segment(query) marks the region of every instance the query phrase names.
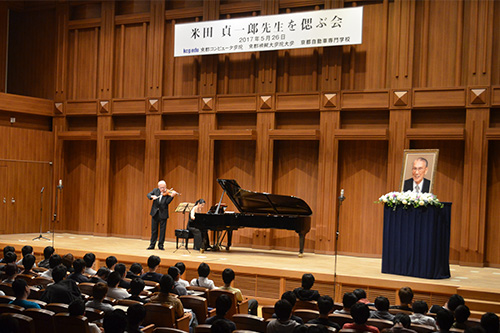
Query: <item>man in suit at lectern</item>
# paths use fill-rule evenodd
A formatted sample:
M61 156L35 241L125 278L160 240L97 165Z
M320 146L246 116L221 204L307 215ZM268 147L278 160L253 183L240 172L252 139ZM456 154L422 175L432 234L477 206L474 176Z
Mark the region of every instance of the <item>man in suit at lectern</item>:
M428 160L422 157L418 157L420 158L415 159L413 163L412 172L412 178L405 180L404 185L403 192L412 191L424 193L428 193L430 190L430 180L424 178L428 171Z
M148 199L153 201L150 213L152 217L151 224L151 236L149 249L154 249L157 239L158 241L158 247L160 250L164 250L164 244L167 220L169 216L168 207L169 204L177 194L179 193L171 189L167 190L166 182L163 180L158 181L158 188L153 189L147 196ZM158 239L158 228L160 228L159 239Z

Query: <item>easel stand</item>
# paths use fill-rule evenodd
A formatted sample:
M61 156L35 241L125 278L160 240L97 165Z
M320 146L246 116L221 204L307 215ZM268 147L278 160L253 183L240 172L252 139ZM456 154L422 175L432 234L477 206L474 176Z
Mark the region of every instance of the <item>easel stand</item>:
M42 187L40 201L40 232L38 237L33 238L33 240L44 239L50 241L50 239L46 237L42 236L42 231L43 213L43 195L44 187Z
M336 290L337 274L337 260L338 250L339 230L340 214L340 210L342 203L345 199L344 194L344 190L341 190L341 194L338 198L339 203L338 206L336 224L335 244L334 255L335 259L334 268L334 288L333 292L334 298L335 299Z
M193 238L194 237L190 235L189 229L188 231L186 228L185 214L190 212L194 207L194 203L184 202L182 203L181 203L176 207L175 212L184 214L183 215L183 229L177 229L175 230L176 242L176 249L173 253L177 252L179 248L179 239L183 239L184 241L184 248L190 253L187 246L188 246L188 242L189 238Z

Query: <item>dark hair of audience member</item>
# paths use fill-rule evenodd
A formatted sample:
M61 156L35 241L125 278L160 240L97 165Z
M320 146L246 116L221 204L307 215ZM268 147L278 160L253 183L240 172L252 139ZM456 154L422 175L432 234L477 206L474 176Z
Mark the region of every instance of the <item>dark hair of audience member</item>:
M295 293L292 291L287 291L282 294L281 299L286 300L293 306L291 307L295 306L296 301L297 299Z
M182 262L177 262L174 266L178 268L180 273L181 276L185 271L186 268L184 263Z
M49 259L49 268L53 269L59 265L62 264L62 259L60 255L56 254L53 254Z
M222 317L224 317L230 309L232 305L232 301L230 297L226 295L222 294L216 298L216 312L217 316Z
M83 300L81 299L76 299L70 303L68 307L68 311L71 317L72 316L79 316L79 315L83 316L85 313L85 304Z
M70 253L66 253L62 258L62 263L68 270L68 271L72 268L74 260L74 256Z
M211 333L231 333L231 327L229 324L229 323L222 319L218 319L212 323L210 330L211 330Z
M226 268L222 273L222 278L225 284L229 285L235 279L235 275L234 271L230 268Z
M28 285L26 281L23 279L16 279L12 284L12 289L16 298L21 298L24 294Z
M17 254L14 252L8 252L4 255L3 262L7 264L10 263L15 263L17 259Z
M118 272L122 278L125 276L127 270L125 264L121 263L119 263L115 265L114 271Z
M97 301L102 301L106 297L108 290L108 285L102 282L98 282L93 286L92 293L93 298Z
M23 257L24 257L28 254L32 254L33 252L33 247L29 245L25 245L25 247L24 245L21 251Z
M427 304L425 301L419 300L417 301L415 301L412 306L412 309L414 313L425 314L427 313L429 309Z
M279 300L275 303L274 308L277 318L283 321L289 320L292 312L292 307L290 303L288 301L284 300Z
M7 278L11 278L15 276L17 273L17 265L14 263L9 263L5 265L5 269L4 271L5 275Z
M147 264L149 268L153 269L158 266L161 262L161 258L155 255L151 255L148 259Z
M436 318L436 322L439 328L439 331L449 331L449 330L452 326L454 322L454 316L452 312L446 309L442 308L437 312Z
M76 259L73 263L74 272L77 273L82 273L84 270L86 266L85 261L82 259Z
M173 287L174 283L174 281L171 275L167 274L164 274L161 278L159 283L160 285L160 291L163 293L170 293Z
M127 317L124 311L120 309L116 309L116 310L109 312L104 316L103 323L103 328L106 333L123 333L126 329L127 321Z
M12 246L5 246L3 249L3 254L4 258L5 256L8 252L14 252L15 254L15 248Z
M457 294L451 295L447 303L447 307L450 311L454 312L456 308L460 305L465 305L465 301L464 301L463 297Z
M359 300L367 298L367 296L365 290L361 288L357 288L359 289L355 289L353 292L356 296L358 300L359 302Z
M4 316L0 316L0 333L16 333L20 332L19 323L17 319L9 315L2 315Z
M52 246L46 246L44 249L43 254L45 259L48 259L54 254L55 250Z
M210 269L209 265L205 263L201 263L198 268L198 273L199 277L208 277L210 273Z
M360 325L364 325L370 316L370 311L367 305L362 303L355 303L351 308L350 312L353 319L356 324Z
M98 269L96 273L97 276L104 280L107 280L111 272L107 267L102 267Z
M95 254L91 253L86 253L83 258L86 267L91 268L93 265L96 259L96 258Z
M380 311L388 311L390 306L390 302L389 302L388 298L387 298L383 296L380 296L376 298L374 304L377 310Z
M169 275L173 278L174 282L179 276L180 275L179 270L178 268L174 266L170 266L168 269L168 275Z
M57 283L61 281L65 278L67 273L67 267L61 264L55 267L54 268L52 272L52 277L55 283Z
M469 308L465 305L459 305L455 310L454 315L455 317L455 321L460 324L464 324L468 319L471 313L470 312Z
M121 277L119 273L115 271L112 271L109 276L107 281L110 288L116 288L121 279Z
M116 257L114 256L109 256L105 259L105 263L107 268L112 269L114 265L118 262Z
M138 277L135 278L133 278L130 283L130 292L133 296L137 296L144 290L145 286L145 281Z
M143 321L146 315L146 310L143 304L135 304L128 307L127 312L128 326L131 328L138 328Z
M346 292L343 296L343 307L346 308L350 309L358 300L357 296L354 293L350 292Z
M499 318L496 314L491 312L488 312L482 315L481 319L480 324L482 328L487 332L485 333L498 333L499 331Z
M327 295L323 295L318 298L317 304L319 311L319 313L325 315L329 314L332 310L334 305L333 299L329 296Z
M30 254L27 254L23 257L22 262L23 267L24 265L24 270L27 271L31 270L35 264L36 258L34 255Z
M399 323L405 328L410 328L411 324L411 320L409 315L405 313L397 313L394 318L393 321L394 325L396 325Z
M308 273L302 275L302 280L301 282L302 288L307 289L311 289L314 284L315 280L314 276L312 274Z
M398 291L398 295L401 303L406 304L411 304L414 296L412 289L409 287L403 287Z
M143 268L141 264L137 263L133 263L130 268L130 271L135 274L138 275L142 273Z

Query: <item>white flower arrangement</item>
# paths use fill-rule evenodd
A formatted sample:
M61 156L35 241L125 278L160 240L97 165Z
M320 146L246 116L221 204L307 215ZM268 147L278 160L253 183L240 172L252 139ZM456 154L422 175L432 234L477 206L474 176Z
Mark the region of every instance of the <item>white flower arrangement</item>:
M417 208L423 206L427 207L428 205L435 206L441 208L444 206L434 194L430 193L418 193L414 191L407 191L405 192L390 192L386 194L381 196L376 203L383 203L389 207L393 207L395 211L398 206L403 206L404 210L411 206Z

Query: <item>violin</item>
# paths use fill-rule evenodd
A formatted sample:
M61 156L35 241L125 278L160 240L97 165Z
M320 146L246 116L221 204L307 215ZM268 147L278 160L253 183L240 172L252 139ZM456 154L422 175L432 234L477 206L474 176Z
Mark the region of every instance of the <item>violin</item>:
M176 191L172 188L167 190L166 189L166 194L167 194L171 196L177 195L181 195L182 194Z

